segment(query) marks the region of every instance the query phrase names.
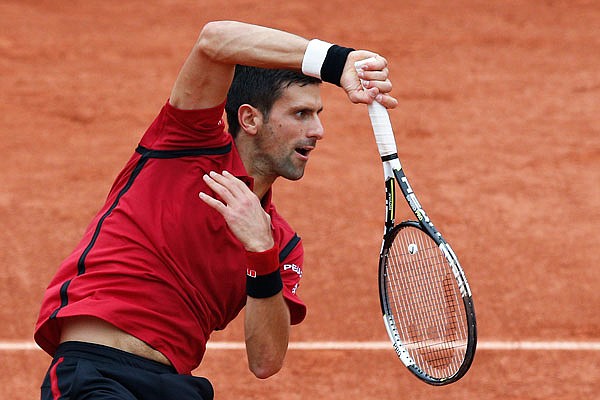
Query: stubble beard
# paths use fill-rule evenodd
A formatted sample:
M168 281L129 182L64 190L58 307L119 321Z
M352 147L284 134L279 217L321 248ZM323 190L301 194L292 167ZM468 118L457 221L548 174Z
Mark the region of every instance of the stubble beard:
M304 175L306 163L294 162L296 155L295 148L287 149L274 149L270 148L269 143L276 134L270 126L266 126L264 131L257 139L257 152L255 158L255 170L264 176L270 176L274 180L279 177L294 181L301 179Z

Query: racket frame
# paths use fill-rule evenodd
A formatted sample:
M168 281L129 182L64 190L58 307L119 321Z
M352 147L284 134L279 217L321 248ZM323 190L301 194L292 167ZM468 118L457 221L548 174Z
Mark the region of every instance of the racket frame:
M445 385L456 381L466 374L472 363L476 349L477 339L476 319L471 291L464 272L456 255L449 244L437 229L419 202L403 170L399 159L392 127L387 109L376 101L368 106L370 119L383 166L386 197L386 212L383 239L379 259L379 281L380 303L385 327L394 349L399 358L408 369L417 377L427 383L436 386ZM420 229L428 235L437 245L450 265L460 291L467 320L468 332L467 345L463 362L457 371L452 376L441 378L432 377L419 368L402 341L392 314L388 305L385 282L385 271L387 252L398 231L406 226L410 226ZM405 221L397 225L395 223L396 201L396 181L402 195L418 221ZM363 65L375 59L371 58L356 63L355 67L358 69Z
M477 337L476 320L471 291L465 275L456 255L448 243L437 229L422 207L402 169L398 156L395 153L382 158L385 179L386 197L386 211L385 230L379 260L379 287L380 303L385 327L394 349L399 358L408 369L417 377L430 385L439 386L455 382L466 374L472 363L476 349ZM402 341L387 299L385 280L387 251L395 238L397 231L406 226L411 226L422 230L433 240L440 249L451 268L461 294L467 322L468 335L464 359L458 370L452 375L441 379L428 375L417 365ZM404 221L396 226L395 221L396 196L396 181L404 198L418 221Z

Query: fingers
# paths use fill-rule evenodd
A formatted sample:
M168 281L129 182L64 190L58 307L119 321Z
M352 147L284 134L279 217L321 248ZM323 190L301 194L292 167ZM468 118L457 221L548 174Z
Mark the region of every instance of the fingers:
M355 72L354 81L346 82L345 88L351 101L355 103L362 103L369 104L376 100L387 108L395 108L398 103L396 99L389 94L392 90L393 86L389 76L388 64L386 59L374 53L366 51L355 51L349 55L348 60ZM356 69L356 63L360 66ZM349 76L351 71L348 71Z
M199 192L199 198L222 215L232 232L248 251L264 251L271 248L274 244L271 228L270 216L264 211L258 198L242 181L226 171L220 174L213 171L204 175L203 179L209 188L215 193L215 198L203 192Z
M362 86L367 89L372 88L377 88L381 94L389 93L392 89L392 84L388 77L389 73L386 67L382 70L371 71L360 69L357 72L358 76L362 83Z
M372 81L368 81L363 88L348 92L349 99L354 103L358 103L371 104L374 100L380 103L385 107L389 109L395 108L398 104L397 99L387 93L387 92L391 90L391 82L388 81L379 83L375 83Z
M397 100L393 97L389 95L393 87L392 83L389 78L389 71L387 67L387 60L381 56L371 57L369 61L361 65L357 72L359 78L363 87L368 90L372 90L376 89L377 93L374 99L388 108L394 108L397 104ZM368 97L374 97L370 92Z
M227 171L223 171L223 173L219 174L214 171L209 172L211 173L203 175L203 179L208 186L227 204L232 202L236 197L240 197L244 189L249 190L241 181Z
M204 192L200 192L199 194L199 198L205 202L208 205L223 215L226 211L226 205L222 203L222 202L211 197L205 193Z
M228 176L224 175L220 175L213 171L209 172L211 173L203 175L203 179L210 189L221 199L226 203L224 203L214 198L203 192L199 192L199 197L208 205L220 213L225 216L227 209L227 204L232 202L235 196L232 192L226 185Z
M397 99L389 95L381 95L376 97L376 101L383 105L385 108L390 109L397 107L398 103Z

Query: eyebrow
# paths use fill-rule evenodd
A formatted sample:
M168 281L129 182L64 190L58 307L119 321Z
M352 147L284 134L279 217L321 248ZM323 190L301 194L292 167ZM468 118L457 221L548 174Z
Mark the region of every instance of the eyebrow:
M294 113L300 111L308 110L311 111L315 111L315 108L311 106L303 105L295 105L297 106L292 106L291 109ZM317 114L321 113L325 107L321 106L320 107L316 109Z

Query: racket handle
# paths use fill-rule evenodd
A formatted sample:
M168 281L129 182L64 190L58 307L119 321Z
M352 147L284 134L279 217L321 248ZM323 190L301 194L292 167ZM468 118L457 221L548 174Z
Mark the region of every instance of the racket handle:
M368 105L368 109L377 147L382 158L393 154L397 154L397 149L391 122L386 108L378 102L376 101ZM358 70L364 64L374 60L374 58L368 58L366 59L355 63L355 68Z

